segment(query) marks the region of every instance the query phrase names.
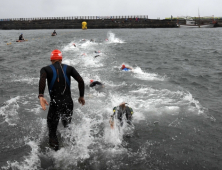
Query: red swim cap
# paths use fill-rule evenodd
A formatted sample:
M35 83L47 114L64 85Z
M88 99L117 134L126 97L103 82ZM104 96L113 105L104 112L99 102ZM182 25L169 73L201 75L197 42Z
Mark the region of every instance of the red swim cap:
M94 82L92 81L94 80L90 80L90 83Z
M56 49L51 52L51 56L50 59L53 60L62 60L62 55L61 51L60 51L57 49Z
M126 68L125 67L125 65L122 65L122 69Z

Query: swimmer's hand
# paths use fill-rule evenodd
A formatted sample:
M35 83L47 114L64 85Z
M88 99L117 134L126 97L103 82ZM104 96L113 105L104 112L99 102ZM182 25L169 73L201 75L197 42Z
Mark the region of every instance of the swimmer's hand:
M79 101L80 104L84 105L85 103L84 97L79 97L78 101Z
M46 109L45 103L47 105L49 105L45 98L43 97L39 97L40 103L43 110L47 110Z

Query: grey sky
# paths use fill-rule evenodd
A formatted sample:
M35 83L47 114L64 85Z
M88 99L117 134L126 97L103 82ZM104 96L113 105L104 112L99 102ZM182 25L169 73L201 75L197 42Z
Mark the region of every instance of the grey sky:
M182 16L198 16L198 7L201 16L209 16L222 17L222 0L113 0L109 1L105 0L1 0L0 11L0 18L18 18L41 17L52 17L75 16L101 16L142 15L148 15L152 19L169 17L173 14L173 17Z

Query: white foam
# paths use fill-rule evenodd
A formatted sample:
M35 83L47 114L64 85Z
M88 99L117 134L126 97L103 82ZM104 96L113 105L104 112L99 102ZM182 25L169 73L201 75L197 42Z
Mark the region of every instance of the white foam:
M31 85L38 84L39 78L29 77L23 77L25 78L21 77L18 79L11 80L14 82L24 82Z
M111 32L108 32L107 35L108 39L107 37L108 40L105 42L110 43L124 43L124 41L118 38L116 38L115 34Z
M165 79L165 77L162 77L157 74L153 73L147 73L143 71L140 67L135 67L137 68L133 68L132 72L135 73L134 77L139 79L146 80L151 80L164 81Z
M46 129L46 120L44 119L39 119L40 122L41 134L39 135L40 139L38 139L35 141L31 141L28 137L24 137L27 145L31 147L31 153L30 151L29 155L25 156L24 157L23 161L19 162L15 161L11 162L12 161L7 161L7 166L1 167L4 169L10 169L27 170L35 170L40 169L41 163L39 156L39 144L41 140L44 136L43 134L45 133Z
M141 101L139 102L141 103L136 105L141 109L145 111L146 108L146 112L150 110L156 112L156 114L163 114L163 113L167 114L176 115L180 113L181 108L186 108L188 112L195 113L193 114L198 113L198 114L203 113L204 108L199 104L199 101L195 100L192 95L188 92L180 91L171 91L167 89L154 89L150 87L145 87L147 88L138 88L140 89L130 91L130 93L138 93L141 95L135 95L137 96L134 103L139 103L136 101Z
M76 108L75 113L76 113L82 117L82 118L79 119L80 123L74 123L70 124L69 129L70 130L62 128L58 130L60 131L63 139L63 143L64 147L62 147L59 151L55 152L50 152L49 155L51 155L55 161L55 166L59 168L60 167L64 167L62 168L66 169L71 165L76 165L79 160L81 160L89 158L91 156L89 155L90 151L89 147L93 142L93 137L91 134L92 127L94 124L96 122L89 118L85 117L81 110Z
M19 104L17 102L20 98L20 96L18 96L13 98L12 98L5 102L3 107L2 105L1 109L0 107L0 115L4 117L5 121L6 122L11 126L15 126L17 122L17 121L19 118L18 114Z

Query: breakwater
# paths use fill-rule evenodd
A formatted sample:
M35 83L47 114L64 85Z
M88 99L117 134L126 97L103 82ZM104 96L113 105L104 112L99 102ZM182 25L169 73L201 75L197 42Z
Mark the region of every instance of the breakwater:
M87 28L90 29L95 29L116 28L172 28L177 27L176 22L177 21L169 20L150 19L144 18L129 18L97 19L67 19L63 18L65 19L47 19L25 20L18 20L0 21L0 29L8 30L11 29L81 29L82 24L83 20L87 22Z
M120 16L116 16L114 17L71 17L49 18L28 18L6 19L1 19L0 22L0 29L4 30L17 29L81 29L81 25L83 21L87 22L87 28L90 29L95 29L118 28L176 28L178 22L181 24L185 24L185 19L162 19L164 20L156 19L148 19L148 16L124 16L126 17ZM222 19L216 19L215 22L215 27L222 27ZM205 21L200 21L207 23L211 21L209 20L203 20Z

